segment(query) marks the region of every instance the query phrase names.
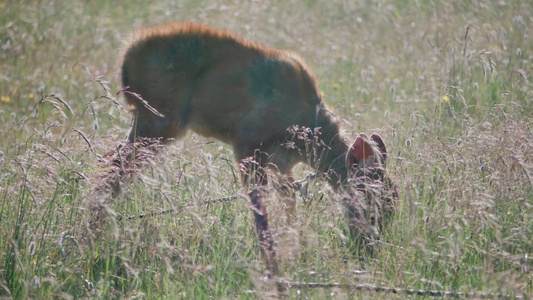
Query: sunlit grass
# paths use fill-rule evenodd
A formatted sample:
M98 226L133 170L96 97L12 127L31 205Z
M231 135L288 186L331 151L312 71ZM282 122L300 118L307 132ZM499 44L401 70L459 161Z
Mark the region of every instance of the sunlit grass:
M224 144L192 135L161 151L116 198L92 193L103 171L98 161L124 139L131 119L120 103L117 57L124 38L133 28L170 22L191 20L230 30L271 47L298 51L316 72L324 98L343 120L343 129L352 139L360 132L380 132L390 150L389 172L400 184L400 204L372 257L361 258L348 247L347 224L339 197L323 182L312 183L308 195L299 195L296 219L288 223L281 200L273 195L267 202L284 281L363 284L398 288L519 295L533 294L533 135L531 122L533 57L532 5L527 1L391 1L387 2L275 1L179 1L169 2L58 1L18 2L0 0L0 295L16 298L121 297L168 298L247 297L270 295L273 287L266 283L252 215L245 197L230 202L206 205L204 200L246 194L240 187L232 151ZM346 288L309 288L286 290L289 297L323 298L351 295L381 299L385 295ZM91 201L105 202L95 228ZM127 218L170 209L180 212L148 218ZM309 170L302 166L296 170L301 179Z

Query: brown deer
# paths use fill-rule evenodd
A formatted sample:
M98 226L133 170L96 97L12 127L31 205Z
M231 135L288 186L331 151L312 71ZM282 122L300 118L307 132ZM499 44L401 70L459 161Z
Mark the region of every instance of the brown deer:
M298 162L307 163L325 177L336 190L348 180L350 170L360 168L370 157L372 162L381 165L386 157L385 145L377 135L371 140L359 140L351 147L341 135L338 121L322 100L314 74L301 58L294 53L270 49L244 39L230 32L191 23L176 23L135 31L123 50L122 79L126 102L132 106L133 123L128 140L133 143L137 138L161 138L165 141L181 138L189 129L203 136L218 139L232 146L236 160L240 165L243 184L255 187L250 193L261 247L267 258L270 271L277 272L273 247L273 241L269 231L266 209L261 200L264 190L259 188L267 183L265 168L270 168L288 183L293 182L292 169Z

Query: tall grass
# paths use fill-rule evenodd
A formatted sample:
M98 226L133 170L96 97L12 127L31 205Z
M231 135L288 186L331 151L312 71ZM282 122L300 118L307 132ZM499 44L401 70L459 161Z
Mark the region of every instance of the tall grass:
M232 152L226 145L191 134L149 160L132 181L122 186L118 197L94 193L103 172L100 161L124 139L131 118L120 104L117 58L123 37L134 28L174 21L197 21L233 31L271 47L290 49L300 53L316 72L325 99L343 119L344 130L353 138L360 132L380 132L390 149L389 172L400 184L400 202L373 255L362 259L348 247L347 224L340 198L323 182L313 182L306 195L299 194L296 220L288 221L281 202L274 192L268 203L283 280L322 283L340 282L348 285L342 288L292 288L283 293L292 298L356 297L382 298L384 294L357 291L349 285L364 284L401 288L532 296L533 292L533 148L531 75L533 71L533 5L527 1L390 1L167 1L130 1L123 3L108 1L0 1L0 296L19 298L143 297L148 298L266 297L277 293L265 279L251 212L245 196L229 202L206 205L204 200L245 194L239 185ZM127 217L173 208L177 213L131 219ZM103 211L94 212L89 203L103 202ZM303 165L296 172L302 179L308 171Z

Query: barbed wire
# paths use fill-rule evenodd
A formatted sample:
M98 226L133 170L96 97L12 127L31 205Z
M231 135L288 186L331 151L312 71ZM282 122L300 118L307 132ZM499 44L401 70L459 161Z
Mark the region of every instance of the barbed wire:
M356 291L365 291L379 293L383 293L403 295L425 296L442 297L467 298L478 298L482 299L486 298L509 299L529 299L529 296L523 295L508 295L500 293L482 292L461 292L453 291L431 290L426 290L406 289L367 284L332 283L295 282L282 280L280 280L276 283L283 286L287 289L301 289L306 288L310 289L323 288L333 288L348 289Z
M278 286L283 286L283 290L296 289L305 289L331 288L348 289L352 292L354 291L378 293L393 294L397 295L420 296L442 297L457 298L464 298L468 299L472 298L481 299L530 299L530 295L524 294L510 295L501 293L481 292L460 292L452 291L430 290L424 290L406 289L380 286L369 284L352 284L330 283L293 282L289 281L277 281ZM256 295L261 294L255 290L248 290L240 292L240 294L248 294Z
M127 217L127 220L143 219L143 218L169 214L178 214L184 211L185 209L193 207L198 204L193 203L187 203L189 204L182 205L177 208L158 211L155 211L145 214L136 215ZM284 189L288 187L296 191L301 191L305 184L307 184L316 178L316 174L310 173L304 179L292 182L293 183L282 185L284 186L274 188L271 190L275 191L279 191ZM245 199L244 196L236 195L232 195L220 198L204 200L199 203L199 205L203 205L208 206L213 204L230 202L241 198Z
M177 208L158 211L150 212L150 213L131 216L128 217L127 220L143 219L143 218L156 216L176 213L177 214L182 212L186 209L195 206L194 202L189 204L182 205ZM214 204L234 201L240 197L237 195L232 195L226 197L201 201L200 205L210 206L208 205Z

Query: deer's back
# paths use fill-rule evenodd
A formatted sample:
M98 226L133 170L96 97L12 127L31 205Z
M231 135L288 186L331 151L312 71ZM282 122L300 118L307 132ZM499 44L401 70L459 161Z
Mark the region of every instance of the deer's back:
M122 72L123 86L129 86L130 91L138 94L173 122L205 136L217 138L236 147L248 146L252 148L265 143L278 143L285 138L285 131L289 126L298 125L312 128L323 125L324 120L318 120L319 111L323 106L314 75L302 60L293 53L269 49L243 39L229 32L216 30L205 26L187 23L181 23L140 30L134 34L125 51ZM126 97L128 103L139 109L144 109L139 101L133 97Z

